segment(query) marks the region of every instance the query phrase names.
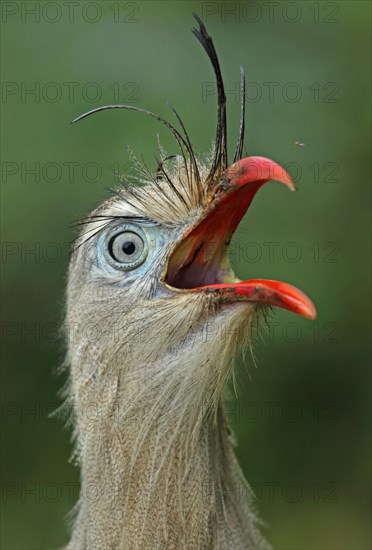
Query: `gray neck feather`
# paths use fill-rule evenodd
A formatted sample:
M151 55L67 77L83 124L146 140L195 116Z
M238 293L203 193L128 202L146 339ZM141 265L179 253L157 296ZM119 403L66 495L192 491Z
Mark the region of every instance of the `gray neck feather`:
M99 347L84 339L77 329L69 346L68 361L71 367L69 398L74 403L76 450L81 469L81 493L68 550L93 549L147 550L152 549L227 549L267 548L256 527L257 519L252 508L252 494L236 460L226 421L223 403L223 389L229 375L230 359L235 350L236 335L232 332L223 343L219 329L206 340L202 320L206 305L196 302L188 306L186 300L184 307L176 306L180 322L173 320L166 341L150 337L149 324L143 330L145 346L138 342L118 347L104 339L112 337L113 331L110 326L100 338ZM213 317L218 329L228 322L247 322L246 306L238 306ZM167 333L167 324L151 323L160 335ZM70 323L82 313L71 308L68 317ZM153 314L147 311L147 318L151 320L160 311L158 302ZM202 322L190 332L190 318ZM116 349L108 358L103 349ZM172 340L175 324L177 328L177 340ZM138 336L138 312L136 312L136 331ZM127 318L126 327L132 326L131 320ZM96 306L90 313L98 315Z

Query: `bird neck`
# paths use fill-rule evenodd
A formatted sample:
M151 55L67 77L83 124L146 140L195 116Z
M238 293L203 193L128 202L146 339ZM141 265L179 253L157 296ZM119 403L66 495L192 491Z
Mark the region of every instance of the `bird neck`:
M211 418L204 418L190 439L188 419L177 419L165 434L158 417L151 418L148 412L137 417L132 410L129 426L118 425L109 431L105 430L84 449L81 466L82 484L79 515L69 548L75 550L82 548L124 549L173 548L230 548L232 540L240 543L233 548L242 548L250 538L253 544L257 542L253 518L245 500L249 490L233 454L232 445L227 429L222 404L218 410L218 424ZM140 425L147 426L148 430L140 436Z
M256 519L251 510L251 493L235 458L223 404L223 392L231 363L231 344L221 339L221 331L215 327L209 339L201 332L174 345L169 345L170 331L165 347L149 338L145 346L135 345L131 354L127 347L107 360L108 345L94 348L85 343L70 351L71 376L70 397L74 400L77 453L81 467L81 494L69 550L93 548L130 550L211 548L225 550L229 548L265 547L256 527ZM186 315L184 333L188 334L190 324ZM215 322L226 322L226 315L219 318ZM233 309L228 315L237 315Z

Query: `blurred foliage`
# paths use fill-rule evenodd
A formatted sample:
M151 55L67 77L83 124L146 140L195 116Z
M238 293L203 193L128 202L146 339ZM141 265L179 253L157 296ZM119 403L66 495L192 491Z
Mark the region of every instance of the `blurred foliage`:
M126 143L152 166L157 132L171 154L175 148L166 131L138 113L106 112L73 127L68 122L80 113L105 103L131 102L172 118L163 100L169 100L181 113L197 150L209 150L215 129L215 95L204 95L213 81L211 66L189 29L193 26L192 10L201 14L216 42L228 91L229 147L234 148L239 116L239 99L236 93L240 64L245 67L248 83L246 146L248 154L259 154L282 162L297 179L299 192L291 194L275 182L267 185L259 194L232 242L232 261L239 276L276 278L296 284L312 297L320 312L315 324L283 311L275 311L265 337L255 345L258 367L248 366L250 379L238 369L238 401L229 404L229 414L236 427L239 459L257 494L257 505L267 525L267 536L277 549L324 549L363 550L369 548L369 470L368 357L370 330L368 311L370 173L367 158L369 152L370 72L370 5L365 1L330 2L239 2L108 2L78 3L70 22L66 3L61 3L61 18L49 2L3 2L2 47L3 104L2 189L3 260L2 479L4 492L2 510L2 549L60 548L67 540L64 518L75 500L72 489L79 474L68 461L71 450L68 431L46 414L56 406L63 380L54 374L63 360L64 343L55 335L63 317L68 245L75 237L69 223L83 216L108 193L106 187L116 185L115 170L123 173L129 160ZM40 22L24 11L34 6L41 11ZM34 86L40 86L40 98L24 92ZM41 177L24 172L35 166ZM100 164L103 173L96 176L93 164ZM276 243L273 258L266 243Z

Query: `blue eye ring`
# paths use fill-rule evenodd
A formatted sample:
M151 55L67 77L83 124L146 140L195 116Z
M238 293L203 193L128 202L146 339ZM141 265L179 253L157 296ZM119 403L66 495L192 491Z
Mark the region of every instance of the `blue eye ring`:
M106 260L115 268L124 271L129 271L138 267L144 263L148 254L148 241L144 231L138 225L127 223L116 226L105 234L103 245L103 252Z

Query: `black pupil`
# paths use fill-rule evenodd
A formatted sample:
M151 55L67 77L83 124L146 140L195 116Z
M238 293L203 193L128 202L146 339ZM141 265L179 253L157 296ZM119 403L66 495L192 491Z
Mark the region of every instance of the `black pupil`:
M132 255L135 252L136 248L135 244L131 241L127 241L123 243L122 248L123 252L128 255Z

